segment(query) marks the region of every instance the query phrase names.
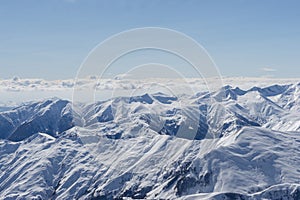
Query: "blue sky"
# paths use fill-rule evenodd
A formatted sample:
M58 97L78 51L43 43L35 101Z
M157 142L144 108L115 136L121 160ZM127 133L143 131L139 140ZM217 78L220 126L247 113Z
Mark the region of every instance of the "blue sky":
M174 29L190 36L203 45L213 58L220 70L222 75L229 76L263 76L286 77L299 77L300 71L300 1L294 0L230 0L226 1L216 0L154 0L150 1L142 0L119 1L81 0L26 0L22 1L16 0L1 0L0 5L0 78L10 78L14 76L25 78L37 78L54 79L73 78L79 66L90 50L109 36L128 29L153 26Z

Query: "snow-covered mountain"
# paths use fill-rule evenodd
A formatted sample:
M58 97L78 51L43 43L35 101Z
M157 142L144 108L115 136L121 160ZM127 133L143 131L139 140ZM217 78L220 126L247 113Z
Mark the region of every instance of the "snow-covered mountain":
M0 131L1 133L0 138L9 140L14 141L20 141L33 135L39 132L47 133L51 136L56 136L60 133L69 129L73 126L73 120L71 106L69 102L64 100L55 99L51 99L41 102L37 102L24 105L0 113Z
M290 84L288 85L274 85L267 87L254 87L248 90L227 86L213 93L202 92L194 96L184 96L174 97L159 93L130 97L120 97L87 105L79 104L73 105L68 101L57 99L51 99L39 102L30 102L14 108L3 108L0 113L0 199L15 199L19 198L42 199L214 199L300 199L300 172L299 168L300 122L300 84Z

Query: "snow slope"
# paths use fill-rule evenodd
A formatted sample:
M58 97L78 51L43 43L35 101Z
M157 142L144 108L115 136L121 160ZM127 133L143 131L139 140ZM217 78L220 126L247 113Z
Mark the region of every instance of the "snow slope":
M14 141L19 141L39 132L43 132L48 134L52 136L56 136L57 134L69 129L73 126L73 121L71 106L69 102L64 100L55 99L51 99L42 102L30 103L26 105L22 105L13 109L6 111L0 113L0 131L1 133L0 138L4 139L8 139Z
M31 102L12 109L0 111L0 199L28 198L33 199L121 199L126 197L136 199L300 199L299 147L300 143L300 109L299 98L300 84L289 84L264 87L255 87L245 90L227 85L221 90L212 93L202 92L194 96L174 97L159 93L130 97L121 97L73 108L70 102L58 99L51 99L39 102Z

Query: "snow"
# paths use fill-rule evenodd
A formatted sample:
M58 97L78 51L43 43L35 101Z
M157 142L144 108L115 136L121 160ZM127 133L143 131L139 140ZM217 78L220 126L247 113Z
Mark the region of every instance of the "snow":
M0 79L0 91L2 95L0 105L9 103L7 102L20 103L27 101L38 100L46 98L58 97L62 99L72 100L72 97L74 86L76 91L82 92L81 96L85 97L88 90L99 91L95 93L97 100L106 100L111 97L124 96L133 96L132 92L138 92L134 95L141 95L147 92L152 94L161 92L165 93L169 92L166 88L170 89L177 94L183 94L189 91L207 91L207 85L204 79L191 78L170 80L166 78L156 79L129 79L122 79L118 80L114 79L105 79L93 76L82 79L76 81L72 79L60 80L27 79L18 78L17 80L11 79ZM239 86L242 90L247 90L255 86L261 88L276 84L283 85L294 84L300 81L298 78L283 79L260 77L222 77L222 81L225 85L229 85L233 87ZM215 79L209 77L206 81L212 86L214 85ZM88 101L91 99L83 99Z
M263 83L255 81L240 85L232 82L240 80L227 78L227 82L231 84L209 94L201 89L197 95L174 96L162 93L149 93L128 97L119 97L88 104L73 104L69 101L56 98L28 102L12 108L6 105L7 109L0 110L0 199L15 199L19 197L31 199L86 199L99 198L114 199L119 198L156 199L300 199L299 147L300 143L300 106L299 97L300 86L295 80L281 84L279 79L274 85L274 80L267 80ZM25 83L29 84L45 84L44 80ZM23 79L17 79L15 84L25 84ZM72 87L65 82L66 87Z

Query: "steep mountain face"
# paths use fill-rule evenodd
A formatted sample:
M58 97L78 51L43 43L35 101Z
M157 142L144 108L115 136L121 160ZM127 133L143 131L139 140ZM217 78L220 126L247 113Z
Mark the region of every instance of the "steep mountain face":
M55 99L32 103L0 112L0 199L15 199L19 197L41 199L120 199L124 198L143 199L300 199L300 174L299 167L300 123L299 84L282 86L276 85L265 88L254 87L246 91L228 86L211 94L204 92L192 97L171 97L161 93L130 97L121 97L88 105L72 108L72 104L67 101Z
M34 103L23 105L19 107L0 113L0 138L9 140L14 141L20 141L33 135L40 132L49 134L51 136L56 136L60 133L64 131L69 129L74 126L72 114L71 105L68 101L56 99L53 99L42 102Z

